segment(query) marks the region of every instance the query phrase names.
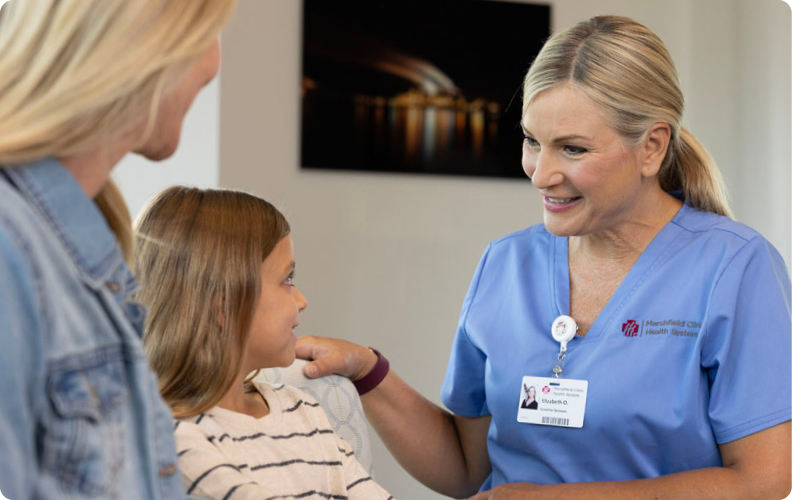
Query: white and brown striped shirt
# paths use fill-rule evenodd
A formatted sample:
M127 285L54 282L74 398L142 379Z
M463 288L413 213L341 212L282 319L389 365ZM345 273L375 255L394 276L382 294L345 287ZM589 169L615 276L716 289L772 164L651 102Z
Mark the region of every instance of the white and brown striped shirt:
M335 434L322 408L307 394L286 385L273 386L269 384L256 382L256 387L269 405L270 413L259 419L243 414L216 407L198 416L177 420L175 426L175 437L180 467L188 494L200 497L228 500L252 499L263 500L298 499L347 500L392 500L391 496L372 479L356 459L350 445Z

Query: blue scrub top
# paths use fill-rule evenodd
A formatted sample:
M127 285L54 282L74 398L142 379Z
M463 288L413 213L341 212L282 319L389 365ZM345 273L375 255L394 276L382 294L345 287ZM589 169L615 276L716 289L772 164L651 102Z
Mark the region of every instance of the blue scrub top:
M549 331L556 316L569 313L568 239L552 236L541 224L491 242L481 259L464 302L441 396L447 407L457 415L471 417L493 415L487 441L493 471L481 490L511 482L554 483L623 480L647 478L693 469L722 466L718 446L790 420L792 392L790 364L790 279L780 254L761 235L741 223L685 205L646 248L587 333L569 342L563 378L589 381L584 426L579 429L527 424L517 422L522 376L549 377L559 346Z

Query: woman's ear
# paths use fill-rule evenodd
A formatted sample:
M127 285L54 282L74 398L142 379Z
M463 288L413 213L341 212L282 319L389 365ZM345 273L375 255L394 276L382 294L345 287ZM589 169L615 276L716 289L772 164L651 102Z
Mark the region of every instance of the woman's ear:
M653 125L647 133L642 147L643 151L643 159L641 167L641 172L644 177L653 177L657 175L665 157L671 138L671 129L669 124L664 122L660 122Z

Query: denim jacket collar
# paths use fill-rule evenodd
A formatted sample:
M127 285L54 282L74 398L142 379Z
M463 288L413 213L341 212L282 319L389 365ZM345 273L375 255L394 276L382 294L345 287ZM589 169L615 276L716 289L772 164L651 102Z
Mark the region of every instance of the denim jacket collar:
M81 273L85 283L95 289L107 286L121 303L137 290L137 283L126 265L115 237L97 206L86 194L72 174L56 158L47 158L24 166L2 169L24 197L38 210L57 236Z

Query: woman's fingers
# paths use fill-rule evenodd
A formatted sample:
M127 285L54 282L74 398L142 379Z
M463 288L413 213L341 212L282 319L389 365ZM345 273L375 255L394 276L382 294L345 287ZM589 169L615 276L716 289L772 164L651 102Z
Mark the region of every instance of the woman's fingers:
M299 359L313 360L304 367L304 374L311 379L336 373L356 381L371 370L376 362L376 355L369 349L344 340L324 337L304 336L297 339L296 354Z
M318 361L313 361L306 365L305 364L304 371L305 375L309 378L316 378L336 373L328 363L324 360L320 360Z
M339 347L334 348L332 344L337 339L332 339L310 336L303 336L298 339L295 347L296 355L299 358L313 361L305 366L304 371L305 375L311 378L315 378L336 373L347 376L344 369L343 356Z

